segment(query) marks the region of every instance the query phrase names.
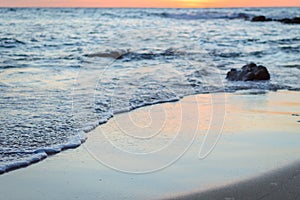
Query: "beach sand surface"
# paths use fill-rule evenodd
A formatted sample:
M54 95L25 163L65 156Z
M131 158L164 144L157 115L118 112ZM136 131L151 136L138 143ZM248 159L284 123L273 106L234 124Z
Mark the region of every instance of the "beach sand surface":
M79 148L68 150L48 158L43 161L28 167L10 172L0 176L0 189L1 199L9 200L24 199L43 199L47 200L66 199L192 199L224 199L228 200L245 199L299 199L300 177L300 122L300 93L288 91L268 92L243 91L232 94L224 93L195 95L186 97L178 102L159 104L142 108L126 113L118 114L110 120L89 133L87 141Z

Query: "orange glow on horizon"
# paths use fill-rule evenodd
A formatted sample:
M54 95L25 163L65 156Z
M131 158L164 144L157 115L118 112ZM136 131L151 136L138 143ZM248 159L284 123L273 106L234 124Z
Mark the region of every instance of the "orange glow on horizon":
M201 8L224 7L285 7L283 6L292 7L300 7L300 0L263 0L259 1L255 0L152 0L150 1L136 0L81 0L0 0L0 7L141 7L164 8Z

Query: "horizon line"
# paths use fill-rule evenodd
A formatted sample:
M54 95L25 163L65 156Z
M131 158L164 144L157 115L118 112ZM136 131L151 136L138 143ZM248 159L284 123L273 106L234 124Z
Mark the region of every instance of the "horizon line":
M135 9L206 9L211 8L211 9L234 8L300 8L300 4L299 6L235 6L211 7L136 7L126 6L116 7L118 6L112 7L100 7L94 6L96 7L82 6L0 6L1 10L3 8L45 8L65 8L70 9L68 8L77 9L83 8L92 9Z

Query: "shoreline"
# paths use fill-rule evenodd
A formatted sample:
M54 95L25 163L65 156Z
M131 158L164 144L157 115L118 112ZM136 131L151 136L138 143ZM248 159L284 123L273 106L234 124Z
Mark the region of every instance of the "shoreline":
M245 90L239 90L232 92L218 92L208 93L192 94L181 97L178 99L163 100L151 103L146 104L141 106L138 106L129 110L123 111L116 111L112 116L108 118L104 121L99 121L99 124L94 126L88 126L83 128L82 134L78 135L78 141L74 143L69 142L69 143L59 145L52 147L48 147L35 150L35 152L39 152L39 155L37 155L31 159L24 160L9 164L10 167L0 168L0 176L7 173L24 168L29 167L46 159L52 156L54 156L67 150L75 149L83 145L88 138L88 134L95 129L100 126L107 123L110 120L116 115L127 113L143 108L150 106L154 106L160 104L178 102L185 98L193 96L211 94L218 94L222 93L227 94L237 94L245 92L251 94L257 95L260 94L264 94L270 92L281 92L283 91L300 92L296 90L287 90L269 91L265 91L256 93L258 90L247 89Z
M77 139L75 143L71 143L70 140L68 143L57 145L52 147L48 147L35 150L34 152L39 152L39 154L34 156L33 158L15 162L8 164L8 166L4 167L0 167L0 177L4 174L9 173L13 171L28 167L35 164L43 161L48 158L56 155L65 151L75 149L81 146L85 143L88 138L88 134L98 127L104 124L105 124L116 115L118 115L135 111L135 110L151 106L154 106L158 104L171 103L178 102L185 98L198 95L206 94L208 93L200 93L198 94L191 94L177 98L166 100L161 100L150 103L148 103L132 108L129 110L122 110L114 112L112 116L109 117L105 120L100 120L98 124L96 125L88 125L82 128L81 133L76 137ZM214 92L213 93L209 93L207 94L229 93L227 92Z
M215 196L215 193L236 195L236 193L221 193L231 187L240 194L243 189L239 188L241 180L246 187L257 180L276 169L285 169L279 173L280 177L285 177L293 165L285 166L300 159L297 153L299 153L299 135L296 130L299 116L293 116L293 114L300 114L299 103L296 99L300 97L300 92L287 91L269 92L265 94L249 94L246 90L235 93L226 93L226 115L225 126L220 140L216 146L204 160L198 160L197 155L208 125L215 131L214 124L208 121L213 115L209 114L213 107L217 109L225 103L224 99L220 98L220 94L214 94L216 99L213 103L209 103L211 94L202 94L187 96L176 102L159 104L136 109L126 113L118 114L106 123L87 134L88 140L77 148L61 152L29 167L23 168L6 173L0 176L1 192L6 199L18 199L23 198L40 199L45 192L49 196L45 199L75 199L114 199L118 198L133 199L157 199L166 198L191 199L201 197L214 198L224 198L224 196ZM130 133L137 134L136 129L145 123L143 119L147 118L151 110L153 127L150 131L145 129L144 134L161 126L159 122L164 118L166 125L162 130L166 138L170 137L179 127L183 134L174 147L151 160L129 162L124 156L120 162L120 154L104 148L106 144L99 135L101 131L112 133L111 139L123 147L129 147L128 151L142 152L144 146L149 150L154 149L162 143L160 138L151 145L138 144L134 143L130 147L121 144L127 139L120 136L121 131L112 128L117 125ZM100 161L111 162L120 169L144 169L151 167L159 166L167 160L174 157L173 154L179 154L192 137L191 130L196 127L193 123L197 113L192 114L196 104L201 112L199 132L191 147L185 152L182 157L169 167L145 174L121 173L105 166ZM173 124L178 120L176 110L180 106L182 112L189 112L181 120L182 124L177 126ZM134 130L128 123L136 119ZM98 160L97 155L104 156L106 150L110 154ZM230 185L237 182L237 186ZM285 136L280 130L284 130ZM266 180L260 183L266 184ZM221 189L225 185L227 189ZM135 135L140 137L145 135ZM13 192L16 188L18 192Z

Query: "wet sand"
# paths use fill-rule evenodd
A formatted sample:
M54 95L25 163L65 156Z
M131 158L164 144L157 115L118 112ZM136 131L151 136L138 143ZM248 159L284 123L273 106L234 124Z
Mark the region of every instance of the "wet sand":
M299 161L284 167L280 168L259 176L248 179L232 184L222 186L218 188L210 189L206 191L189 193L190 194L179 195L167 198L165 199L188 200L194 200L198 199L211 200L239 200L237 199L252 200L256 199L263 200L280 200L284 199L289 200L296 200L300 199L300 163Z

